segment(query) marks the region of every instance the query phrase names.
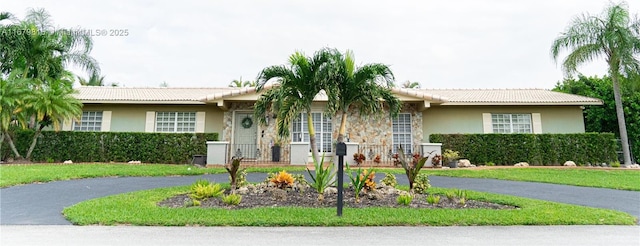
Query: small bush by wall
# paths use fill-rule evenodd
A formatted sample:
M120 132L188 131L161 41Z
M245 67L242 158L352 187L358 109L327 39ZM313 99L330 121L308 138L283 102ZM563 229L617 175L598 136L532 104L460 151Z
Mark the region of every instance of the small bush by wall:
M486 163L491 162L501 165L510 165L520 162L527 162L533 165L560 165L569 160L580 164L593 163L608 163L616 159L616 147L614 134L606 133L586 133L584 134L431 134L429 140L433 143L443 143L442 148L455 150L460 152L461 156L467 158L475 163Z
M193 155L198 154L206 155L206 141L218 141L218 133L144 133L122 132L84 132L62 131L58 132L44 131L39 138L31 159L35 162L44 162L51 159L57 162L72 160L76 162L127 162L133 160L139 160L145 163L190 163ZM17 148L23 156L31 143L34 132L28 131L18 131L13 138ZM0 152L2 156L8 157L13 155L5 141Z

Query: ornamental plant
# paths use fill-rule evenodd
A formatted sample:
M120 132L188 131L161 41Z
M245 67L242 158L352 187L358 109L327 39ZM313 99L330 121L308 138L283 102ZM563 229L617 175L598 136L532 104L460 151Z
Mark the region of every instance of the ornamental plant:
M233 157L232 159L232 163L227 166L226 164L225 168L229 174L230 176L230 184L231 188L230 188L232 193L235 193L235 191L238 186L238 177L240 176L240 172L241 172L245 170L243 169L240 171L240 163L243 158L244 157ZM246 182L246 179L243 181Z
M223 196L221 200L222 200L222 202L228 205L236 206L237 205L241 202L242 198L242 196L238 194L228 194L230 195Z
M389 173L385 173L385 177L380 181L387 186L395 187L397 184L397 180L394 174Z
M413 185L414 186L413 191L419 194L424 194L431 186L428 177L428 175L424 173L419 173L421 174L418 174L416 179Z
M406 159L402 145L398 149L398 153L393 156L394 160L394 163L401 165L404 169L408 179L410 187L410 191L414 193L414 184L415 180L419 173L421 168L423 167L428 157L422 157L418 154L414 154L409 160ZM433 151L429 153L430 155Z
M407 206L412 202L413 196L410 194L401 194L403 195L399 195L396 200L399 205Z
M215 184L208 181L204 179L200 179L190 186L190 192L189 196L194 200L201 200L206 198L215 197L219 197L224 193L224 189L219 184Z
M307 167L307 171L311 177L312 181L309 185L317 191L318 195L318 201L324 201L324 190L329 187L335 184L335 178L336 172L333 171L333 162L326 167L323 166L324 160L324 155L323 155L320 162L314 162L315 172L315 176Z
M346 172L349 178L354 189L355 197L355 202L358 203L360 202L360 194L362 190L366 188L368 190L375 189L375 183L372 179L375 177L375 173L371 167L369 170L364 170L360 167L356 170L354 176L354 173L348 164L346 164Z
M354 153L353 157L355 162L356 162L358 166L359 165L363 163L366 159L365 155L362 153Z
M460 156L458 151L454 151L449 149L445 149L444 153L442 155L446 163L452 162L458 159Z
M275 184L276 187L280 189L284 189L293 185L295 181L295 178L289 173L288 173L284 170L283 170L270 179L270 182Z

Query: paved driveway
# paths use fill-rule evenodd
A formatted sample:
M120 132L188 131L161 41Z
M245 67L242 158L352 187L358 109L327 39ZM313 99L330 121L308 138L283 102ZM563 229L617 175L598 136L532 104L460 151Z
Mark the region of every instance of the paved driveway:
M85 179L16 186L0 189L0 225L67 225L71 224L62 216L61 212L64 208L85 200L139 190L175 186L188 185L200 178L204 178L217 182L228 182L228 174L172 177L134 177ZM602 208L612 209L626 212L640 218L640 192L594 188L527 182L505 181L488 179L458 178L430 176L431 184L436 187L457 188L504 194ZM264 180L265 174L250 173L247 178L251 183ZM402 184L407 184L406 177L397 174L398 182Z

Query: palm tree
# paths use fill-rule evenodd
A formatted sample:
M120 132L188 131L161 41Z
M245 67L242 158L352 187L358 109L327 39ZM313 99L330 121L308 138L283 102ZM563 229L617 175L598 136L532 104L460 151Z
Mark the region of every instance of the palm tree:
M605 58L609 68L609 73L613 82L614 96L620 136L622 142L623 156L625 165L631 165L629 144L621 98L619 78L623 75L631 76L640 72L640 62L636 57L640 52L640 22L637 18L631 18L628 11L628 6L624 3L610 5L599 17L585 14L576 17L559 37L554 40L551 49L552 58L557 61L560 52L566 50L570 52L563 61L562 66L566 74L576 73L578 66L601 57Z
M254 81L243 81L242 78L241 76L239 80L233 80L229 85L229 87L239 87L237 88L244 87L256 87L256 82Z
M339 53L334 53L332 65L336 72L332 73L330 86L327 90L330 99L329 106L331 112L340 111L342 116L337 141L343 143L346 130L347 113L353 105L359 110L361 115L378 115L384 113L384 104L386 103L389 108L389 115L396 118L401 108L401 102L390 90L394 85L394 77L392 72L388 66L376 63L372 64L366 64L360 67L356 67L354 57L352 51L347 51L344 56Z
M266 91L256 102L254 114L262 125L266 125L265 117L269 111L274 112L277 116L276 120L277 130L279 137L289 138L289 133L290 123L295 119L300 117L301 113L306 113L309 136L313 161L317 163L318 161L315 131L312 118L311 110L311 106L313 99L327 84L326 65L330 58L331 53L327 48L316 52L313 57L308 57L300 52L296 52L289 57L289 66L280 65L272 66L263 69L258 76L257 81L256 90L259 92L265 89L266 84L273 79L278 84Z
M83 78L79 76L77 76L78 82L83 86L102 86L106 85L104 83L105 76L101 76L97 74L92 74L89 78L88 80Z
M24 102L23 99L27 95L28 91L23 80L17 79L10 77L7 79L3 79L0 75L0 150L5 140L5 136L11 141L9 137L9 130L16 121L25 122L22 114ZM10 144L11 149L16 153L18 153L14 145ZM16 157L20 158L19 152Z
M34 91L25 98L25 107L30 113L35 115L37 124L35 133L30 146L25 156L26 160L29 160L37 142L37 138L45 127L52 126L55 131L60 130L62 121L78 120L82 113L82 103L72 95L77 92L69 86L72 78L71 73L67 72L66 76L58 80L51 81L48 85L39 90Z
M402 88L406 88L413 89L420 88L421 86L419 82L412 82L408 80L406 81L402 84Z
M92 74L100 73L98 63L89 54L93 45L91 38L88 34L67 29L54 29L50 16L44 9L30 9L25 19L18 23L1 27L5 29L11 29L22 30L18 32L1 32L0 37L0 58L2 62L0 69L3 73L8 74L14 69L21 69L23 73L22 78L38 78L45 83L50 79L58 79L65 71L65 65L72 64L78 66Z

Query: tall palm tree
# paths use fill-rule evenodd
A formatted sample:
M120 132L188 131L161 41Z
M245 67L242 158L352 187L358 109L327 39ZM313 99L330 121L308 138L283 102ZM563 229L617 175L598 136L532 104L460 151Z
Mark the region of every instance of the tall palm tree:
M558 59L560 52L566 50L570 52L563 61L562 66L566 74L576 73L578 66L601 57L605 58L609 68L609 73L613 82L614 96L620 136L622 142L623 156L625 165L631 164L629 144L621 98L619 78L623 75L634 75L640 71L640 62L636 57L640 52L640 21L630 16L626 3L613 4L606 8L600 16L585 14L576 17L559 37L554 40L551 49L551 54L554 60Z
M419 82L412 82L408 80L406 81L402 84L402 88L407 88L411 89L420 88L421 86Z
M263 90L268 82L273 80L279 84L267 90L258 100L255 105L255 109L254 113L261 124L266 125L265 115L270 111L277 115L276 121L278 136L288 138L289 134L290 123L295 119L300 117L301 113L306 113L307 123L313 161L317 163L318 159L315 132L311 110L311 106L313 99L327 84L326 65L330 58L331 53L327 48L316 52L313 57L308 57L300 52L296 52L289 57L289 62L288 66L281 65L271 66L263 69L258 76L256 90L259 92Z
M332 69L337 72L332 73L331 79L331 83L327 89L327 94L330 95L329 107L331 112L340 111L342 116L337 141L343 143L346 130L347 114L352 106L356 107L360 112L361 115L378 115L383 113L385 103L389 108L389 115L396 118L401 108L401 102L390 90L394 85L394 77L392 72L389 67L383 64L375 63L356 67L354 57L352 51L347 51L344 55L337 53L333 54Z
M2 28L22 30L18 32L0 32L0 58L2 62L0 69L6 74L19 67L23 72L22 78L38 78L45 83L50 79L57 79L64 73L66 65L72 64L80 67L92 74L99 73L99 67L97 61L89 55L93 45L91 38L88 34L67 29L53 29L50 15L43 9L29 9L26 18L18 23L6 26Z
M83 86L102 86L106 85L104 83L105 76L101 76L97 74L91 74L91 75L88 80L79 76L77 76L78 82Z

